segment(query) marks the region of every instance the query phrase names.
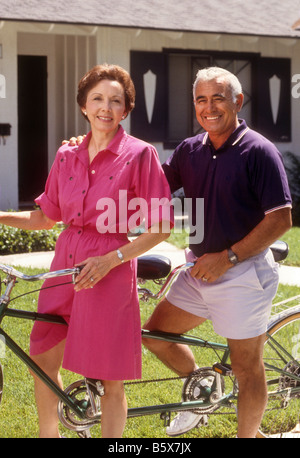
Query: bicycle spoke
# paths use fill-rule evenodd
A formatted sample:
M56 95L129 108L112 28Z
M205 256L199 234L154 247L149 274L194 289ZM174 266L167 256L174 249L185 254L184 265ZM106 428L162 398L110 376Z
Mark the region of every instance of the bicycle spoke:
M299 333L300 325L300 312L292 314L286 313L269 331L264 349L264 361L266 369L266 374L268 390L268 402L260 428L259 435L265 437L300 437L299 417L300 413L300 337Z

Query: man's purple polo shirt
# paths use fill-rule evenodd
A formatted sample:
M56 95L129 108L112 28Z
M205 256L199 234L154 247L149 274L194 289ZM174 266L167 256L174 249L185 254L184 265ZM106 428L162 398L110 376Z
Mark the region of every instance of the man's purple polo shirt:
M196 256L200 256L205 253L222 251L242 239L263 219L265 214L282 207L291 206L291 198L286 174L280 153L273 144L261 135L247 127L245 121L240 121L240 125L233 133L220 149L215 150L210 141L207 133L186 139L178 146L172 155L163 166L172 193L183 186L186 198L204 198L204 239L202 243L196 245L191 242L190 247ZM197 220L198 216L193 208L192 224L197 227Z

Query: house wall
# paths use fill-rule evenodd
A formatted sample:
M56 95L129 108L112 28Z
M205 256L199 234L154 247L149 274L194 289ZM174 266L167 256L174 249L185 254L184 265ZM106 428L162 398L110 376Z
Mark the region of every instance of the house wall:
M161 51L165 48L172 48L188 50L199 50L222 51L246 53L260 53L262 57L278 57L290 58L292 63L291 73L294 75L300 74L300 39L295 39L246 36L237 37L232 35L184 33L161 31L105 28L99 28L97 32L97 41L98 61L117 62L128 70L130 67L130 50L152 51ZM276 145L282 153L289 151L300 155L300 131L299 127L300 105L300 98L292 98L292 141L288 143L277 143ZM156 145L162 162L166 159L172 151L164 149L162 143L157 143ZM300 87L298 91L300 93Z
M0 146L0 209L4 209L17 208L18 200L18 188L17 173L18 169L17 154L17 121L16 99L17 77L17 37L13 28L7 28L2 24L0 31L0 42L2 45L2 57L0 60L0 74L4 75L6 84L5 93L5 98L0 98L0 123L9 123L11 126L11 136L6 138L5 146L0 136L1 141Z
M48 72L48 170L63 139L68 138L78 132L87 132L88 126L80 112L76 102L77 83L80 78L96 61L95 38L90 27L73 27L57 26L54 32L52 25L6 22L0 22L0 44L2 44L2 60L0 57L0 74L4 75L6 83L5 98L0 98L0 123L8 123L12 125L11 136L6 138L6 143L0 142L0 209L5 210L10 208L17 209L19 205L18 196L18 79L17 55L47 56Z
M300 40L249 36L236 36L216 34L188 33L135 29L126 29L107 27L98 27L12 22L2 21L0 25L0 44L2 44L2 58L0 58L0 74L4 75L6 80L6 98L0 98L0 123L9 123L12 127L11 136L6 139L6 144L0 143L0 209L18 208L18 182L17 151L18 147L17 66L17 54L30 55L46 55L48 59L48 161L49 169L62 139L88 131L88 126L80 114L75 101L77 84L81 76L94 64L103 62L116 63L130 70L130 50L153 51L161 51L165 48L258 53L265 57L281 57L290 58L292 62L292 75L300 75ZM292 142L276 144L281 152L289 151L300 155L300 130L298 126L300 115L300 99L292 96ZM172 151L165 150L162 143L156 143L161 161L165 160ZM123 124L126 130L130 132L130 119L126 119Z

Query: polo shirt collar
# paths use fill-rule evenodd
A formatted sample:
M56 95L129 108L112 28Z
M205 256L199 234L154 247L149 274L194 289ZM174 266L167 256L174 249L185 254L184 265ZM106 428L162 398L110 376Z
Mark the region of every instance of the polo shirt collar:
M225 145L229 145L234 146L244 137L244 135L248 132L249 128L246 123L245 120L239 120L240 125L236 128L236 129L219 149L223 148ZM208 132L206 132L203 138L202 143L204 145L211 145Z

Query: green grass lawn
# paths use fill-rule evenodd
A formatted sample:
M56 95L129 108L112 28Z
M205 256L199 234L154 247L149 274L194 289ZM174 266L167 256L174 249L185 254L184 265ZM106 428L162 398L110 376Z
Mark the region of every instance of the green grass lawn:
M0 408L0 438L32 438L38 436L38 427L32 379L24 365L7 349L0 345L0 359L4 374L4 387L2 401ZM181 380L129 385L126 389L129 407L170 402L179 402L181 397L180 392L182 384ZM162 438L166 437L164 424L159 415L133 418L128 419L124 435L128 438ZM214 415L210 417L209 427L202 427L191 431L182 437L187 438L228 437L234 437L236 429L236 419L234 415ZM24 350L28 351L29 343L29 337L32 325L30 321L14 319L7 317L2 322L4 330L16 340ZM148 379L155 379L175 376L166 368L147 350L143 347L143 378ZM300 265L299 245L300 229L294 228L284 238L291 246L288 262L294 265ZM193 349L199 366L209 366L217 360L216 355L210 350ZM22 297L21 301L12 302L11 307L27 310L36 310L38 293ZM223 341L220 337L215 335L209 322L190 333L208 340ZM275 302L281 301L288 297L300 294L300 288L280 285ZM36 288L37 284L27 283L19 281L15 289L13 297ZM153 301L141 304L141 318L142 324L152 312L155 306ZM65 387L80 377L66 371L62 371ZM77 437L76 433L66 430L62 428L62 434L67 437ZM28 269L18 268L28 274L38 273L39 269Z
M294 227L288 231L281 239L282 240L286 242L289 246L289 253L287 258L284 262L285 265L296 266L300 266L300 227Z
M4 374L4 388L2 402L0 406L0 438L7 438L38 437L37 419L32 379L24 365L7 349L5 350L1 346L1 362ZM126 389L129 407L180 401L181 380L129 385ZM128 438L162 438L166 437L164 425L158 414L144 417L130 418L127 423L124 436ZM184 436L189 438L202 437L235 437L236 419L234 415L215 415L210 417L209 426L193 430ZM3 320L3 327L21 346L24 350L28 351L29 337L31 329L31 322L7 317ZM145 379L155 379L175 376L163 366L149 351L143 348L143 375ZM199 366L208 366L217 360L216 355L210 350L194 349ZM207 340L222 341L220 337L215 335L209 322L205 324L190 334L199 335ZM11 304L16 308L32 310L36 310L37 298L37 293L23 297L21 304ZM278 291L277 300L300 293L300 288L283 286L281 285ZM150 315L155 305L152 301L141 304L141 317L142 323ZM65 387L81 377L64 370L62 370ZM32 290L34 284L19 282L16 288L16 294L21 294L28 290ZM62 433L68 437L77 437L76 433L62 429ZM30 274L37 273L39 270L26 269L26 273Z

